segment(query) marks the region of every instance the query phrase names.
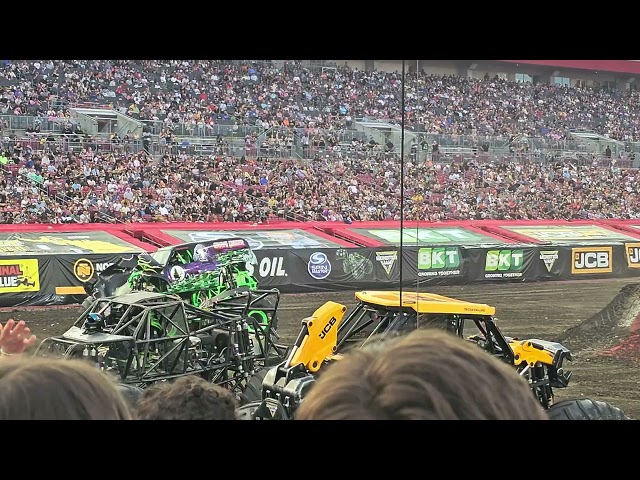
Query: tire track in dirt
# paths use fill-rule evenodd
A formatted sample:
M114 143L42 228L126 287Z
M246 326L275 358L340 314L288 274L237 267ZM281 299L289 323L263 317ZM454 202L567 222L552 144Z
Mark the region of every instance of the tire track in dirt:
M458 286L423 286L420 290L469 301L488 304L496 307L498 325L506 335L524 338L554 339L567 329L577 325L606 306L619 292L621 288L634 281L617 280L550 282L535 284L489 284ZM558 400L588 397L597 398L622 408L630 417L640 419L640 369L633 365L595 357L587 351L575 355L574 361L566 366L574 372L569 388L556 390ZM291 295L283 296L280 309L279 332L284 342L292 342L299 332L301 320L327 301L332 300L350 307L355 304L354 291L317 294Z

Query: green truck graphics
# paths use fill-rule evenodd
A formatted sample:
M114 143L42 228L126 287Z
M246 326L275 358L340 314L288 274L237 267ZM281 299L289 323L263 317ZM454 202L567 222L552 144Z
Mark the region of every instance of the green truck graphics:
M418 277L444 276L461 275L460 266L460 251L459 247L436 247L434 248L420 248L418 251Z

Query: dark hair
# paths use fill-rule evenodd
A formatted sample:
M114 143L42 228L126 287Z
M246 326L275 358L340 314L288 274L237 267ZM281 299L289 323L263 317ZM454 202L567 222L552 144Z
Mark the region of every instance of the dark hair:
M526 381L516 373L515 368L492 356L475 345L446 332L433 329L415 331L402 337L352 351L326 368L298 409L295 419L308 420L359 420L496 419L548 419L546 413L535 397Z
M206 381L195 374L178 378L174 382L155 385L146 389L139 400L136 411L136 417L141 420L235 420L236 399L230 391L223 387Z
M129 406L134 411L140 398L145 391L141 388L133 385L125 384L118 384L118 389L119 391L127 402Z
M3 357L0 361L0 420L10 419L17 420L127 420L132 418L130 409L119 391L115 382L105 374L91 365L79 360L40 358L18 356L16 357Z

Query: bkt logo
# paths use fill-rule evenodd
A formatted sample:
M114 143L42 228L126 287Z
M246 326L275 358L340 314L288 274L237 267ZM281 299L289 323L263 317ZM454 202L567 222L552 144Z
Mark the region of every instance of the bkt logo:
M629 269L630 268L640 268L640 243L626 243L625 246L626 256Z
M420 248L418 254L418 269L423 270L432 269L455 268L459 267L460 261L459 249L457 247L441 248Z
M572 249L572 274L587 274L612 273L612 247L580 247Z
M514 272L518 272L523 269L524 261L524 251L521 249L516 249L512 250L489 250L486 255L485 271L489 272L498 271L502 272L507 271Z

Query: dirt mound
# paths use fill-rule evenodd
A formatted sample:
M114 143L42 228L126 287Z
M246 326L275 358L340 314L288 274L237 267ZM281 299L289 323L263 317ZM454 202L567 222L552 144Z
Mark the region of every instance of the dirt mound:
M623 287L610 303L598 312L577 325L566 330L556 341L564 343L574 350L581 350L585 349L594 350L600 354L609 356L624 357L640 361L640 283L633 283Z

